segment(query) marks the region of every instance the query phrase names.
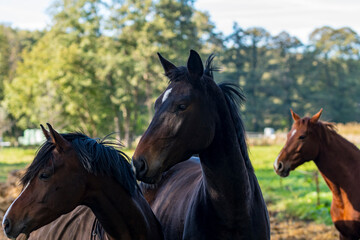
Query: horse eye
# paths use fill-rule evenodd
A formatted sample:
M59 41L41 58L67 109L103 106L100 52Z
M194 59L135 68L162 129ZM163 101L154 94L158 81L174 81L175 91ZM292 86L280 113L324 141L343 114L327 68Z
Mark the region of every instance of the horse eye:
M39 177L40 180L45 180L49 179L51 175L48 173L44 172L40 174Z
M180 104L179 106L178 104L178 110L183 111L188 107L184 104Z
M298 137L300 138L298 139L302 139L301 140L306 138L306 136L305 135L302 135Z

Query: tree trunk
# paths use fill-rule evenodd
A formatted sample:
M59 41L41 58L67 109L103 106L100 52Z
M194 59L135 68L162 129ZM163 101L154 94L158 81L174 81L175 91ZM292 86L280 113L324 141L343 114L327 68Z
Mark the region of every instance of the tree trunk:
M116 109L114 109L114 111L115 115L113 121L114 119L114 126L116 138L119 141L121 141L121 133L120 122L119 111ZM115 106L114 108L116 108Z
M147 108L148 116L148 123L150 123L152 119L153 115L152 106L152 89L151 82L147 73L146 72L143 76L144 80L145 80L146 84L145 92L146 96L145 104Z
M128 108L129 107L125 107L123 112L124 120L124 143L126 147L131 148L132 146L131 138L130 134L131 128L130 118L131 118L130 112Z

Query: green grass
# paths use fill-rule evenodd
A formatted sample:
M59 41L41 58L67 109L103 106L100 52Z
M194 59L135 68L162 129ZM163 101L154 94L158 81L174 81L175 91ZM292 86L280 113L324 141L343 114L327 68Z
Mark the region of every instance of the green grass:
M2 182L6 181L9 172L16 169L21 169L26 167L28 163L30 163L33 159L35 155L36 149L36 148L23 149L21 148L0 148L0 182Z
M250 149L250 156L266 202L269 210L278 219L291 218L314 221L322 223L332 224L329 212L331 201L331 193L321 176L319 174L320 188L320 206L317 205L316 185L312 174L317 171L316 166L311 162L305 164L294 171L293 170L287 178L281 178L273 171L273 163L279 152L282 146L252 146ZM4 148L0 150L0 181L3 182L5 181L9 171L26 167L33 159L35 155L36 149ZM124 151L130 158L133 154L133 150L125 149Z

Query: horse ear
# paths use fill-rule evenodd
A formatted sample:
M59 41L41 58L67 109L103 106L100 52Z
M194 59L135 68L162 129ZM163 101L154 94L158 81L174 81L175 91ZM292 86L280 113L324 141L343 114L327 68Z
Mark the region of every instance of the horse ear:
M322 113L323 109L324 108L321 108L318 113L317 113L311 117L310 121L313 123L319 122L318 121Z
M71 145L70 143L57 132L55 131L49 123L47 123L48 127L50 131L50 136L52 143L57 147L55 148L59 151L62 151L70 147Z
M196 51L192 50L190 50L190 55L187 63L187 67L191 78L193 79L197 79L201 77L203 75L204 69L202 61L199 55Z
M42 124L40 124L40 126L44 135L47 140L50 140L51 138L50 133L46 130Z
M293 111L290 107L290 110L292 117L294 121L298 121L300 118L300 116L294 112Z
M176 66L169 61L162 57L160 53L157 53L157 54L162 65L165 72L165 75L169 75L168 74L171 70L176 69Z

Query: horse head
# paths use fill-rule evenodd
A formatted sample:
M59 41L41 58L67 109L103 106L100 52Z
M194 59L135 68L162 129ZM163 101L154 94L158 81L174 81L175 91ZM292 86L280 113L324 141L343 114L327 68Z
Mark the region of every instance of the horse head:
M322 109L317 113L310 118L308 117L301 118L301 117L290 109L294 122L291 129L287 135L287 140L284 146L280 152L274 163L274 169L279 176L285 177L289 175L290 170L293 170L297 167L305 162L312 160L315 160L320 150L320 135L318 131L317 127L320 123L319 119L322 113Z

